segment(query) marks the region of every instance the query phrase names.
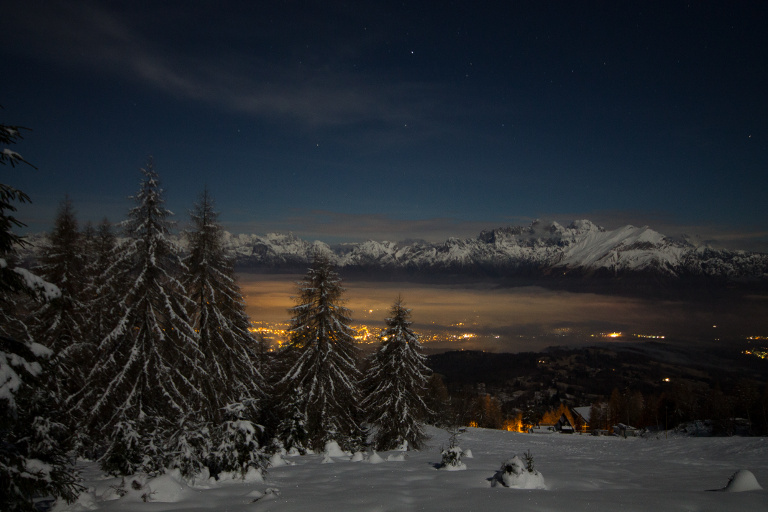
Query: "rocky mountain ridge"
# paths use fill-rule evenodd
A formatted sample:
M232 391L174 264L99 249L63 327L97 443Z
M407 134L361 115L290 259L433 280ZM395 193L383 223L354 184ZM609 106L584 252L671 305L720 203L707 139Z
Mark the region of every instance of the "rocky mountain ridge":
M443 273L507 277L516 275L593 274L618 276L638 273L668 278L709 277L727 280L747 280L768 281L768 254L697 247L687 242L672 240L648 227L625 226L614 230L607 230L587 220L578 220L565 227L559 224L535 222L526 227L516 226L483 231L474 239L449 238L444 243L372 241L331 246L319 241L305 241L291 234L243 235L226 234L226 245L240 269L266 271L304 270L315 252L325 253L340 269L410 273Z
M476 238L450 238L440 244L421 240L398 242L369 240L361 243L348 243L332 246L320 241L308 241L291 234L270 233L265 235L224 233L225 247L234 260L238 271L270 273L304 273L314 254L319 252L328 256L343 273L363 275L370 279L425 278L488 278L506 284L532 284L544 279L551 283L576 278L582 283L588 278L632 279L653 285L657 282L692 282L747 283L768 288L768 254L710 248L672 239L647 227L625 226L609 231L588 220L577 220L565 227L557 222L545 223L537 221L528 226L512 226L482 231ZM34 262L36 250L45 243L45 234L28 235L29 246L20 251L21 259ZM185 246L183 237L175 235L181 247Z

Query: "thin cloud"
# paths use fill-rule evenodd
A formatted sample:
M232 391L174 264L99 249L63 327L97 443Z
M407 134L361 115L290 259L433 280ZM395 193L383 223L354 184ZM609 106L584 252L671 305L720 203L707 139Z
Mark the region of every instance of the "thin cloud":
M304 71L272 62L236 47L231 48L226 55L202 55L193 48L172 45L172 37L156 37L157 33L164 34L164 27L154 19L153 13L162 15L162 7L149 7L139 20L107 4L92 2L32 2L8 10L9 26L16 26L13 37L22 42L20 48L37 58L53 60L60 65L86 67L92 72L105 72L161 90L175 97L207 102L233 111L280 121L289 120L312 127L378 122L397 123L435 111L440 99L434 88L415 83L388 83L363 75L329 70L322 66Z
M329 243L346 242L356 242L368 240L385 241L401 241L407 239L421 239L431 242L441 242L453 237L462 239L476 237L482 230L509 225L515 225L517 219L510 218L503 221L490 222L482 221L470 221L454 218L402 219L380 214L350 214L321 210L316 210L311 212L290 215L276 221L264 222L227 222L227 228L235 232L263 234L270 232L291 232L303 238L321 240Z

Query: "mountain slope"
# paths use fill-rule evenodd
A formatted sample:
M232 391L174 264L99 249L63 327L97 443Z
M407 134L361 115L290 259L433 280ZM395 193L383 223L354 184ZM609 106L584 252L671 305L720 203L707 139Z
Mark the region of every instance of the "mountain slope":
M579 220L566 227L556 223L546 224L535 222L527 227L507 227L481 232L477 238L463 240L451 238L442 243L372 241L331 247L324 243L304 241L293 235L268 234L264 236L248 235L229 235L226 242L240 269L275 271L293 269L303 271L316 250L328 254L340 269L420 273L446 273L502 277L520 274L589 273L599 272L613 276L638 273L674 278L693 276L762 281L768 279L768 255L697 247L685 242L674 241L647 227L626 226L609 231L587 220Z

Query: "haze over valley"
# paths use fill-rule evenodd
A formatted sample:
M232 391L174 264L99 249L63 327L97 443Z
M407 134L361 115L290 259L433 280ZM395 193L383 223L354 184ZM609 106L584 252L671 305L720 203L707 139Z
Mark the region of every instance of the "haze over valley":
M399 294L413 313L414 329L422 335L427 351L464 349L504 352L539 351L551 346L579 346L603 343L636 342L654 340L669 343L705 343L717 341L743 340L768 335L768 320L764 314L768 301L761 295L744 296L735 302L729 299L703 302L676 300L664 300L551 290L539 286L501 287L485 282L457 285L378 281L374 282L350 278L345 280L347 306L352 310L353 326L368 326L368 331L382 326L392 303ZM238 276L251 320L261 327L273 331L285 328L300 275L288 274L277 275L240 272ZM268 335L276 341L283 337L272 332ZM369 342L377 342L374 336Z

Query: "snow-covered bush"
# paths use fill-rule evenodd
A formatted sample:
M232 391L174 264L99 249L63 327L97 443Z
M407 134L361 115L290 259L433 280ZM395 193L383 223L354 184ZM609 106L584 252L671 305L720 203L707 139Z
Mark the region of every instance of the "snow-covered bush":
M454 430L450 432L448 448L442 449L441 452L441 462L438 468L450 471L465 470L466 466L461 459L464 453L462 449L457 444L458 430Z
M512 458L503 463L501 467L492 479L492 485L497 486L499 483L505 487L523 489L546 489L543 475L533 468L533 458L530 452L526 452L522 458L516 455Z
M34 510L32 499L37 496L61 497L70 502L76 499L82 488L78 483L80 477L74 468L74 461L69 455L69 433L64 425L52 419L59 409L49 393L41 387L39 378L48 374L45 359L51 352L35 343L24 343L0 336L0 497L2 511Z
M207 466L212 449L211 442L211 433L207 424L187 417L172 434L166 447L167 468L178 469L183 478L192 478L202 473Z
M225 409L226 415L230 418L221 424L214 435L214 448L209 459L209 468L213 477L222 472L232 472L245 480L247 473L255 471L261 473L265 471L268 461L267 457L260 445L258 439L262 427L243 417L247 407L244 403L229 404Z
M143 459L143 451L140 434L135 422L132 420L124 419L115 424L111 435L108 441L107 450L100 460L100 466L102 470L115 476L124 475L132 475L139 471L142 465Z
M286 394L284 402L278 405L281 413L281 417L277 425L275 434L277 442L285 449L289 451L294 450L301 454L305 454L307 449L308 435L306 428L307 418L301 407L301 390L297 387L293 387L290 392Z
M466 465L461 460L461 458L463 453L460 447L454 446L443 450L441 453L442 457L440 469L451 470L462 470L466 469Z

